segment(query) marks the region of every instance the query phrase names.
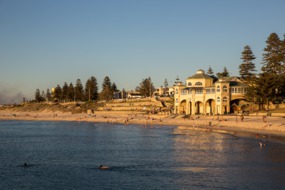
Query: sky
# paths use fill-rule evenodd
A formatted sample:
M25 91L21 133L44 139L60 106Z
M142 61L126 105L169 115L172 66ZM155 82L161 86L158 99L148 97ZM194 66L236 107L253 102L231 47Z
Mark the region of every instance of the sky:
M256 58L254 62L259 72L261 65L263 50L266 46L266 41L270 34L274 32L282 39L285 32L285 0L279 0L121 0L0 0L0 104L9 103L16 103L24 99L34 99L35 90L45 91L58 85L62 86L64 82L76 84L76 79L80 79L84 87L88 78L92 76L96 77L100 91L104 77L108 75L112 82L116 82L118 89L134 90L145 78L151 77L154 87L160 87L166 79L172 86L177 76L183 81L188 77L194 75L199 68L206 71L211 67L215 73L222 72L225 66L228 70L231 76L239 76L238 66L242 63L241 53L246 45L250 46Z

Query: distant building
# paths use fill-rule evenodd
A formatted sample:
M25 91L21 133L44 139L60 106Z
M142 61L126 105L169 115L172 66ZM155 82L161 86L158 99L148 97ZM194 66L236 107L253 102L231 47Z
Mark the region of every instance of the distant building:
M247 104L244 99L244 95L247 91L247 86L240 80L236 77L229 77L220 79L216 81L202 70L198 70L194 75L186 79L186 84L184 85L181 81L177 80L174 86L174 113L179 114L222 114L231 113L242 110Z
M140 92L135 91L131 91L127 93L127 98L130 99L143 98L142 94L138 93Z
M161 86L160 88L155 89L154 95L157 96L171 96L173 93L173 87L167 88Z
M113 99L126 99L127 97L127 93L124 91L116 91L118 92L114 92L113 95Z

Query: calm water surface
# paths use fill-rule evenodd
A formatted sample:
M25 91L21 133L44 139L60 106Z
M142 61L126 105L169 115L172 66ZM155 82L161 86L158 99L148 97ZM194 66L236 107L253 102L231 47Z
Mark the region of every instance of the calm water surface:
M184 127L164 126L157 126L147 127L136 125L120 125L68 122L40 122L18 121L1 121L0 126L0 189L105 189L285 189L285 145L281 143L268 142L266 147L260 149L257 138L244 138L226 134L222 134L199 131ZM110 170L103 171L98 169L101 164L110 166ZM23 167L24 162L28 163L28 167Z

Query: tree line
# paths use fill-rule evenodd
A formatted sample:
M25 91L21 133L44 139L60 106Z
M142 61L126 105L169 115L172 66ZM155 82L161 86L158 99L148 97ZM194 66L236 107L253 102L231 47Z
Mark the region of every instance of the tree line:
M74 83L69 83L69 86L66 81L62 87L58 84L54 89L53 87L52 92L51 92L49 88L48 88L45 93L44 91L40 92L40 90L36 88L35 97L35 101L39 102L46 101L65 102L82 101L80 102L87 101L93 101L101 99L108 100L112 99L113 97L114 92L118 91L116 84L111 82L110 78L107 75L104 79L102 85L102 90L99 94L98 89L98 85L96 77L92 76L86 81L85 86L84 88L80 79L77 79L75 85L72 84Z

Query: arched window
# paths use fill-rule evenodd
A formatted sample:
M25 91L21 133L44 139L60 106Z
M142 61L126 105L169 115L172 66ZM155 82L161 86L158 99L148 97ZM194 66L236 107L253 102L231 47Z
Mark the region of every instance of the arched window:
M200 82L196 82L195 85L198 86L202 86L202 83Z
M227 102L227 97L223 97L223 102Z
M225 84L223 87L223 92L227 92L227 86Z
M217 92L220 92L220 86L217 86Z
M217 97L217 102L220 102L220 97Z
M192 86L192 83L190 82L188 82L188 86Z

